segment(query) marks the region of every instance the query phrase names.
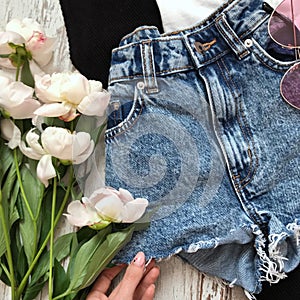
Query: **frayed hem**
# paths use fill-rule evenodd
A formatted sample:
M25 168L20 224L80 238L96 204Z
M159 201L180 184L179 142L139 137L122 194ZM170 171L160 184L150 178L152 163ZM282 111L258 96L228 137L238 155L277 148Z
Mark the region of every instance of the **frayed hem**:
M187 253L194 253L198 251L199 250L208 249L212 249L216 248L219 244L218 240L216 239L211 239L213 240L205 241L201 241L194 243L190 244L187 248L180 247L176 249L170 254L166 257L156 257L156 261L159 262L164 260L168 260L172 257L178 254L183 251Z
M257 236L256 243L256 248L257 254L260 260L259 265L260 263L259 270L261 272L260 281L265 281L271 284L276 284L282 279L286 278L287 276L284 270L284 266L286 261L289 259L281 253L280 245L283 241L290 237L294 238L296 246L299 247L300 241L300 225L296 219L295 222L291 223L286 226L287 232L283 232L279 234L270 234L268 238L268 244L261 230L255 224L253 227L253 233Z
M244 289L244 293L246 297L250 300L256 300L256 298L253 294L248 291Z
M297 219L295 222L287 225L287 229L290 231L294 233L294 235L296 242L296 246L299 247L300 243L300 224L297 223L299 223Z
M218 240L216 238L211 240L203 242L204 241L200 241L196 243L190 244L187 250L184 250L188 253L194 253L201 249L206 249L208 248L215 249L219 244Z

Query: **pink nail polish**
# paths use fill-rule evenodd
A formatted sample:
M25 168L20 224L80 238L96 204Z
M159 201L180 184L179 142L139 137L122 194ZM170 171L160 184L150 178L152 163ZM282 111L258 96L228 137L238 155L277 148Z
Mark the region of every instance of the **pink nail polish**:
M145 256L143 252L138 252L134 259L133 259L132 263L137 266L139 267L143 267L145 264Z

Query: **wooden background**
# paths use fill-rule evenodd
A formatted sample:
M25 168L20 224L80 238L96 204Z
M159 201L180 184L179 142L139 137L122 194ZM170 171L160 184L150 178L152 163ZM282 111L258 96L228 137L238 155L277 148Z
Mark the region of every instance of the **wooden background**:
M210 277L199 272L189 265L185 263L178 257L173 257L168 260L163 261L159 263L161 270L161 275L158 281L155 300L245 300L246 298L242 289L237 287L231 288L225 285L219 280ZM48 36L57 36L59 40L58 46L55 51L54 60L55 70L59 71L73 70L69 55L68 45L64 23L59 4L59 0L0 0L0 28L3 29L6 23L13 18L19 18L30 17L38 21L45 29ZM0 281L0 300L10 300L9 289ZM62 231L66 231L71 230L65 222L60 225ZM38 300L47 299L46 290L37 298ZM54 70L46 69L49 74Z

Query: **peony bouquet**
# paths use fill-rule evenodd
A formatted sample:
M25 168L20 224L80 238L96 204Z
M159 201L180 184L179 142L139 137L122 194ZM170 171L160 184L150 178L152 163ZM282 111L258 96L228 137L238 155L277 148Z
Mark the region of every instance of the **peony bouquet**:
M142 198L134 199L130 192L121 188L101 187L93 192L89 197L84 196L78 187L78 183L74 174L74 167L86 161L93 152L105 125L105 113L110 97L100 82L88 79L78 72L68 72L47 74L43 71L43 67L50 64L56 40L46 36L40 25L31 19L12 20L0 34L0 127L1 131L0 144L0 279L11 288L11 299L34 299L47 282L49 299L85 299L88 288L121 248L130 240L132 234L138 227L135 223L144 213L149 201ZM76 131L76 125L81 115L102 118L92 132ZM61 236L57 233L57 225L61 219L66 219L77 229Z

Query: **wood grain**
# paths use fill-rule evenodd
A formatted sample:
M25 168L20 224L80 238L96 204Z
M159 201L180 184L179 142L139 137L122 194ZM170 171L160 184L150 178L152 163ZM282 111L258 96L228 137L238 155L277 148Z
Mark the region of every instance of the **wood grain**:
M246 300L242 289L237 287L231 288L225 285L219 280L214 279L199 272L189 265L185 263L178 257L173 257L160 263L161 275L157 284L156 295L155 300ZM6 23L13 18L19 18L30 17L36 19L45 29L48 36L58 36L58 43L53 60L55 68L53 70L50 66L46 70L47 72L72 70L73 67L69 58L69 51L66 32L63 19L58 0L28 0L24 1L16 0L0 0L0 28L4 28ZM9 288L0 282L0 300L11 300ZM61 233L72 230L65 222L60 223ZM47 287L39 296L38 300L47 299Z

